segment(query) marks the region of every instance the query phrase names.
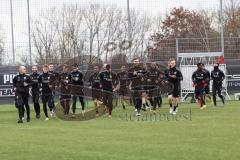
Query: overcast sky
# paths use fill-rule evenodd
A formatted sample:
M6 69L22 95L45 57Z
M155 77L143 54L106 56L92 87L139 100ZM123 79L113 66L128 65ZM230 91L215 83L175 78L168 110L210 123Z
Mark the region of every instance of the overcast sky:
M175 7L183 6L186 8L197 10L202 10L202 9L218 11L219 7L219 0L130 0L130 7L135 9L141 12L155 16L161 13L163 14L167 12L171 9ZM35 18L42 12L53 7L60 7L64 4L77 3L80 5L85 6L89 5L91 3L98 3L106 5L112 4L116 4L120 7L126 9L127 0L30 0L30 8L31 18ZM27 0L12 0L13 4L14 33L16 46L27 46L27 4ZM11 44L11 37L10 4L10 0L0 0L0 25L4 32L5 40L7 48L10 48Z

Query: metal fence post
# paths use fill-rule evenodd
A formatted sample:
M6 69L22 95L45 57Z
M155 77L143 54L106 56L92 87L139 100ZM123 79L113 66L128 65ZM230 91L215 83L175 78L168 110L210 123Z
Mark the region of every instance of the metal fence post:
M14 39L14 35L13 20L13 13L12 4L12 0L10 0L10 6L11 20L11 30L12 38L11 36L12 40L12 55L13 65L15 65L15 50Z
M27 6L28 20L28 34L29 48L29 65L32 65L32 58L31 43L31 35L30 20L30 11L29 4L29 0L27 0Z

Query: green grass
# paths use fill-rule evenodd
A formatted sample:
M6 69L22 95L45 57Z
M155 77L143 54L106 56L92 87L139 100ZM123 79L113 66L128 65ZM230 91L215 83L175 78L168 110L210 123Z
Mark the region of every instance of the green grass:
M49 160L53 159L60 160L138 160L210 160L231 160L238 160L240 156L239 150L240 146L240 105L239 101L230 101L224 109L220 104L216 111L210 106L204 110L199 110L196 104L180 104L179 114L188 114L190 108L192 108L192 120L169 121L165 120L159 121L122 121L119 117L123 112L120 108L114 109L112 121L105 117L83 122L67 122L56 119L51 119L46 122L42 113L42 117L39 121L34 118L34 112L32 111L32 118L30 123L25 123L22 125L17 124L17 113L15 108L11 105L0 105L0 160ZM167 113L167 105L166 103L160 112ZM128 114L134 111L129 107Z

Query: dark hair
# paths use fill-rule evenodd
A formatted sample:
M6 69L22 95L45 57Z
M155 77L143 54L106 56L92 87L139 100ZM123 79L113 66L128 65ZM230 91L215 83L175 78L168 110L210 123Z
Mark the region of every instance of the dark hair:
M197 62L197 67L201 66L203 64L199 62L198 64Z
M106 64L106 69L109 70L110 68L110 64Z
M76 63L75 62L72 66L76 68L78 67L78 64Z
M39 67L37 65L33 65L30 67Z

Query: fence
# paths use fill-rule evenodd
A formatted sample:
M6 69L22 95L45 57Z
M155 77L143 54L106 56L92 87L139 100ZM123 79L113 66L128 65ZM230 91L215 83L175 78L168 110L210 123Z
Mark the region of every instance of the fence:
M122 52L121 50L117 49L113 52L106 52L104 49L105 44L109 42L115 42L118 44L124 40L128 40L133 43L132 48L123 52L130 58L135 55L139 55L144 59L166 59L176 55L176 48L180 50L186 50L186 45L190 45L186 51L192 52L194 51L199 52L203 47L196 42L192 42L192 38L200 40L210 40L200 42L210 45L205 50L214 50L225 49L227 58L239 58L239 20L240 16L236 16L236 23L228 18L228 13L238 13L239 5L237 0L180 0L120 0L116 1L106 0L99 1L95 0L41 0L5 0L0 7L0 54L2 46L4 55L1 59L3 64L10 65L21 63L41 63L55 59L60 63L64 60L77 56L85 54L91 54L100 58L104 61L116 53ZM176 47L176 39L179 39L179 46ZM223 36L228 37L223 42ZM224 27L220 24L224 20Z

